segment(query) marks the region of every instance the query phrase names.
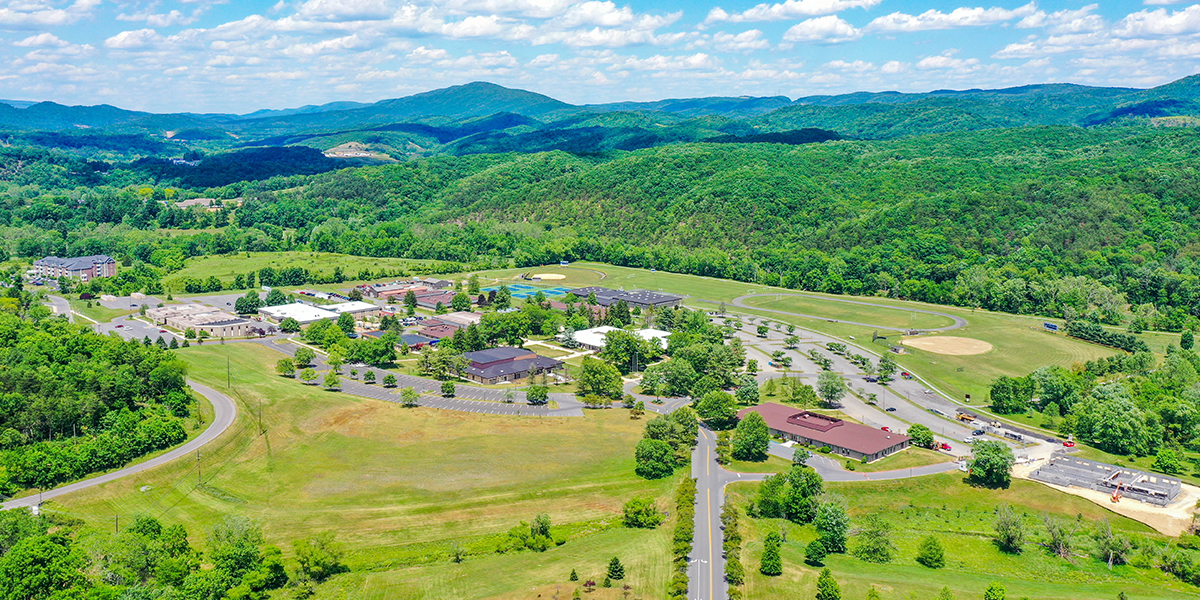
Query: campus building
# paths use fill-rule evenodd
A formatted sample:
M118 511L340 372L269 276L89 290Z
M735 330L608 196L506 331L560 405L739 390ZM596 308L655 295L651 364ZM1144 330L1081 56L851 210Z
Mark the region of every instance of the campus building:
M608 307L623 299L630 309L637 307L643 309L654 308L658 309L679 306L683 300L682 296L646 290L638 290L626 291L592 286L570 290L579 300L586 300L589 296L594 295L598 305Z
M738 411L739 420L750 412L757 412L762 416L772 434L793 442L819 447L828 446L832 452L854 459L861 459L865 456L868 462L882 458L904 449L911 444L908 436L848 422L842 419L807 411L799 411L795 408L773 403L765 403Z
M362 320L368 317L377 317L381 315L381 308L375 304L359 301L350 301L342 303L322 306L321 309L333 312L339 315L348 313L354 316L356 320Z
M619 330L619 328L608 326L601 326L578 331L573 334L580 347L587 350L598 351L603 350L606 344L606 336L608 332ZM643 329L630 332L646 341L657 340L660 346L665 349L670 332L654 329Z
M335 320L339 317L338 313L298 302L274 306L263 307L259 309L259 313L278 323L291 317L301 325L307 325L323 319Z
M204 331L212 338L227 338L246 337L266 333L266 327L261 323L239 317L221 310L204 305L191 303L191 304L172 305L146 310L146 317L157 325L171 327L182 332L191 329L198 333Z
M116 263L114 259L106 255L89 256L69 258L62 258L51 256L42 258L33 263L33 270L37 275L48 278L75 277L85 282L97 277L112 277L116 275Z
M500 347L493 349L463 353L464 357L471 361L465 372L466 377L473 381L484 384L494 384L502 382L512 382L542 373L549 373L562 369L564 365L563 361L541 356L525 348Z

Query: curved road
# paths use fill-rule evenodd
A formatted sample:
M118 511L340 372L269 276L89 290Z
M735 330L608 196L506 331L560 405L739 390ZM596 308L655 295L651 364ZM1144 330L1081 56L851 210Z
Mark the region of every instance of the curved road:
M941 332L962 328L968 325L967 321L961 317L929 310L919 309L899 308L859 301L824 297L798 293L772 293L768 294L748 294L736 298L731 302L736 307L784 315L843 323L873 328L897 331ZM874 324L832 319L827 317L790 312L747 305L744 301L748 298L767 297L784 297L786 296L809 298L877 308L893 309L899 311L926 314L949 318L955 322L951 325L939 328L919 329L909 329L879 326Z
M234 421L237 411L235 403L226 395L189 379L188 384L211 402L214 408L214 416L210 425L202 434L180 447L144 462L115 471L26 497L5 502L0 507L5 510L23 507L33 507L48 499L109 482L154 468L194 452L223 433Z

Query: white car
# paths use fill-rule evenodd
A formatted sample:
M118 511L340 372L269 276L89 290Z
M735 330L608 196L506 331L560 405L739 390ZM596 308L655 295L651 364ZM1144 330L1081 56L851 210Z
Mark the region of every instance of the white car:
M976 439L973 437L968 436L963 439L963 443L971 444L975 443Z

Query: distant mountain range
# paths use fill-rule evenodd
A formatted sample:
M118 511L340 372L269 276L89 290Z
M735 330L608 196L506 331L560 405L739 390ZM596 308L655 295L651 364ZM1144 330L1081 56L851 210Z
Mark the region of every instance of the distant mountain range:
M573 105L537 93L479 82L371 103L341 102L283 110L262 110L244 115L179 113L159 114L126 110L111 106L66 106L51 102L0 101L0 128L12 133L43 131L136 134L209 148L274 145L304 145L324 150L352 142L397 158L417 154L560 150L583 153L648 147L674 142L748 140L811 140L841 137L883 139L930 133L1041 125L1097 126L1134 123L1172 124L1172 117L1185 124L1200 115L1200 74L1151 89L1093 87L1069 84L1044 84L992 90L938 90L925 93L868 92L790 99L786 97L716 97L585 105ZM827 130L828 136L792 133L812 129Z

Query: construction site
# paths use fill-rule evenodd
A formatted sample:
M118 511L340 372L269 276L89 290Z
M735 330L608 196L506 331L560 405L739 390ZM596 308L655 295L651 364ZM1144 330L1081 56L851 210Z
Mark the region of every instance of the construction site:
M1181 480L1129 469L1123 467L1076 458L1057 453L1044 465L1030 473L1029 477L1034 480L1059 486L1089 489L1108 494L1114 503L1125 499L1131 499L1162 507L1171 504L1182 490Z

